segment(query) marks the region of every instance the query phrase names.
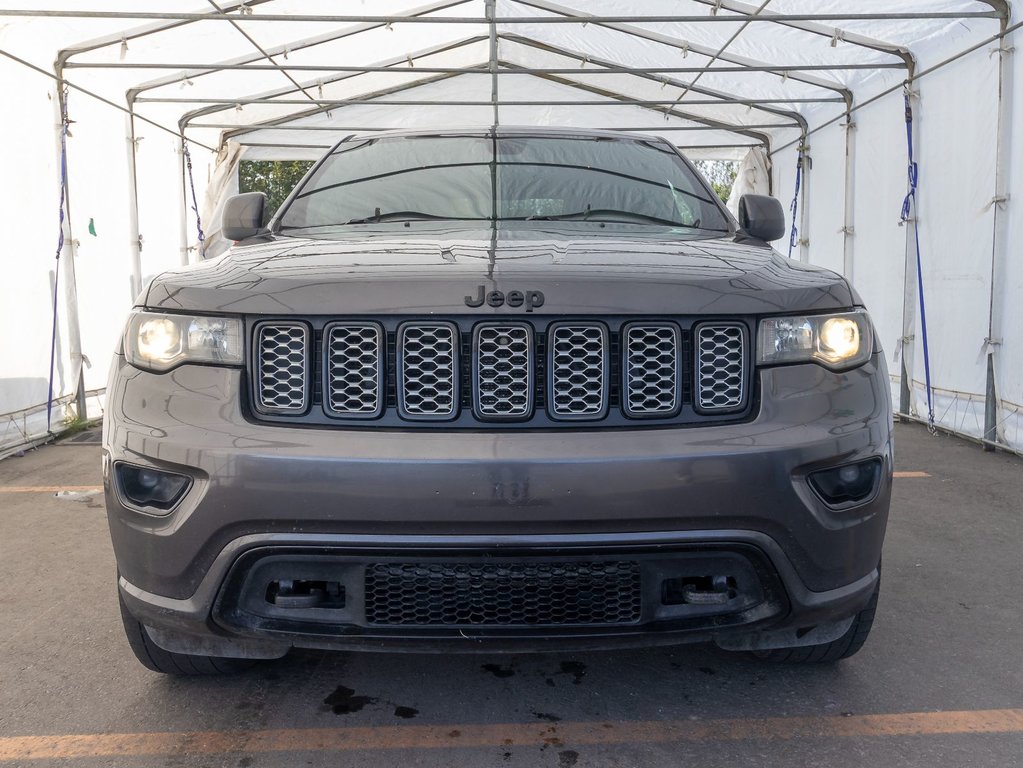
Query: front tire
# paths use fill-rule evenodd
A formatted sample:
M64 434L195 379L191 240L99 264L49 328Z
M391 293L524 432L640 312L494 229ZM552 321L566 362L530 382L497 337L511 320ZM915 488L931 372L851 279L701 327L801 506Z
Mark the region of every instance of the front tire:
M823 663L834 662L851 657L862 648L870 632L875 616L879 595L880 581L867 606L857 614L846 633L831 642L814 645L756 651L752 652L755 658L768 662L802 664Z
M161 648L152 640L143 624L130 614L119 591L118 598L122 622L129 645L139 662L152 671L164 674L180 676L205 676L237 673L251 668L257 661L249 659L241 659L171 652Z

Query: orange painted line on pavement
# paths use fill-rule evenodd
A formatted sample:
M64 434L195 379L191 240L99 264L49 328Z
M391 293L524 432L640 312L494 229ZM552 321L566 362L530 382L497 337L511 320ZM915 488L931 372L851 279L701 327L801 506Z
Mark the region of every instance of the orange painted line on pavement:
M96 734L0 737L0 762L104 757L216 755L230 753L275 753L288 752L460 748L495 746L578 745L641 743L707 743L731 741L913 736L968 734L1023 734L1023 709L988 710L842 716L702 720L530 723L400 726L234 731Z
M0 493L46 493L77 492L90 493L103 491L102 486L0 486Z
M929 473L921 471L897 471L892 474L896 478L928 478L932 476Z

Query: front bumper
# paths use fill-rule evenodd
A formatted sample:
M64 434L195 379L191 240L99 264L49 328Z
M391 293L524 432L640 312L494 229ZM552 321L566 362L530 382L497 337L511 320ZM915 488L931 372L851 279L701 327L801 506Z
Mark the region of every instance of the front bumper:
M470 648L525 650L561 644L582 647L678 642L802 630L801 639L831 632L865 606L875 588L890 496L891 410L881 355L855 371L836 375L814 364L759 370L760 409L750 423L665 429L470 432L301 429L252 423L243 414L241 371L188 365L164 375L144 373L115 360L104 436L105 462L124 461L189 474L195 481L180 505L168 515L154 516L125 506L107 475L107 507L123 596L130 611L148 625L159 644L226 655L275 656L292 647ZM219 604L233 566L249 552L327 551L356 564L379 552L492 558L508 552L522 558L555 558L584 553L665 553L684 561L689 553L708 548L749 553L764 564L764 610L707 624L690 617L670 617L621 628L529 629L527 633L473 631L382 631L352 623L342 631L275 632L231 620ZM870 501L840 512L828 508L808 487L805 476L812 470L870 457L885 461L880 487Z

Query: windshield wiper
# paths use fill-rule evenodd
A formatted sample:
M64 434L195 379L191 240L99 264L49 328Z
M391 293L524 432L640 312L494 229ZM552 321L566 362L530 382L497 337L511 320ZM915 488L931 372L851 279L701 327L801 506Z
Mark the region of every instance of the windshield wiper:
M546 221L597 220L608 221L612 223L629 223L627 222L616 222L613 218L609 219L603 217L619 217L635 219L667 226L693 229L725 232L728 229L719 229L703 227L697 222L692 225L686 225L679 222L633 211L610 209L592 209L588 207L586 210L572 213L544 215L534 215L523 218L528 221Z
M391 221L414 220L453 220L453 217L438 215L415 211L402 211L382 213L378 207L372 216L361 218L355 218L345 221L342 225L373 223Z

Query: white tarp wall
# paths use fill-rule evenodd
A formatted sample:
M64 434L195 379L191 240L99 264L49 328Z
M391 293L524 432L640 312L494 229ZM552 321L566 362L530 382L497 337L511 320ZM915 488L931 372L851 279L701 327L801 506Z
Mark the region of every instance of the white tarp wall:
M1020 23L1020 12L999 20L999 0L772 0L764 9L735 0L559 0L439 0L430 5L400 0L340 3L329 0L223 0L223 14L192 0L95 0L86 12L77 0L23 0L22 8L62 12L36 17L0 14L0 76L9 113L0 123L7 183L0 186L5 279L0 282L0 317L6 324L0 364L0 454L46 436L60 171L58 89L52 75L60 51L66 80L108 101L69 89L68 210L60 269L51 430L73 415L77 391L87 392L89 416L100 416L107 369L126 313L144 283L158 272L201 259L196 217L183 165L181 130L187 138L203 230L216 237L217 209L236 186L239 160L312 158L353 130L492 125L492 62L499 70L499 123L613 128L664 135L695 158L744 160L763 150L771 175L757 180L790 206L801 136L808 130L793 256L849 275L872 311L890 364L894 404L924 419L927 414L913 228L919 226L935 421L976 438L985 435L985 407L996 402L997 441L1023 451L1023 261L1011 244L1023 242L1023 208L1010 196L1023 188L1023 158L1009 137L1023 134L1021 57L996 53L1015 44L997 33ZM900 226L907 160L902 88L912 61L920 221ZM447 17L443 23L384 22L400 15ZM583 14L606 17L586 24L543 22ZM117 18L116 12L185 14L174 18ZM990 353L997 398L988 398ZM487 24L488 11L504 22ZM371 65L388 71L354 71ZM788 237L775 246L789 252Z
M939 426L978 438L987 437L1023 450L1023 324L1023 265L1018 257L1023 221L1018 202L993 200L1008 196L1022 181L1020 147L1009 138L1023 131L1018 56L1003 71L1005 93L999 94L1000 47L1013 48L1011 35L1003 44L991 42L919 79L912 88L915 152L918 169L918 221L934 419ZM831 125L808 137L813 194L800 238L808 240L803 257L846 275L853 281L872 313L886 351L896 408L926 420L928 409L913 227L899 220L907 189L908 159L903 88L853 113L851 215L847 225L843 182L846 170L846 120ZM795 146L773 155L776 190L791 189L797 159ZM995 436L985 431L989 353L993 354L994 385L997 399ZM926 70L952 53L936 49L917 65ZM963 47L985 40L987 35L974 35ZM908 374L909 387L903 392L903 374ZM999 150L999 124L1003 132Z

